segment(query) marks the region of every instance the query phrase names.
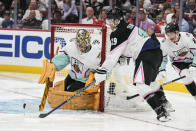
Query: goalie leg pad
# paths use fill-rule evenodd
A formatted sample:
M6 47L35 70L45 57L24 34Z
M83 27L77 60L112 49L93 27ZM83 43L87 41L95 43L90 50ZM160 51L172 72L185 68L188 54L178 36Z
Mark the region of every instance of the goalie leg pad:
M57 82L54 84L54 90L63 91L64 91L65 86L65 82L66 81L62 80Z
M99 93L82 93L78 96L77 96L73 99L61 107L60 108L60 109L64 109L79 110L97 110L99 109L99 105L100 95ZM55 90L54 88L50 88L48 96L48 103L50 104L51 108L55 108L63 102L68 99L76 93L77 92L71 92Z

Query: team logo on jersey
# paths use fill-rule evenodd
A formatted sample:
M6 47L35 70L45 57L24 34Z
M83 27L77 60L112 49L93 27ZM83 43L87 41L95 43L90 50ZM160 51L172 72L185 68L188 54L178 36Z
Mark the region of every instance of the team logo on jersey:
M173 51L173 52L175 55L176 56L184 57L186 54L187 56L187 54L189 51L189 49L185 47L182 48L176 51Z
M73 56L71 59L71 65L75 72L80 73L82 73L84 64L75 58Z

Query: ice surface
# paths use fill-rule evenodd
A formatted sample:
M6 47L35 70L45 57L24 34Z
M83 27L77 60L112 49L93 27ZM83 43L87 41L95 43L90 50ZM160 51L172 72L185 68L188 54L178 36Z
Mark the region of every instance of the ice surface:
M84 131L147 131L196 131L196 101L188 94L167 91L166 94L168 98L173 105L177 112L171 113L172 121L163 123L157 121L155 113L153 111L145 112L105 112L103 113L91 111L64 111L60 110L56 111L47 117L45 118L38 118L39 112L33 112L27 113L22 107L23 103L28 103L35 104L39 105L41 100L42 94L44 90L44 85L40 85L34 80L30 81L30 80L19 79L9 78L4 76L0 76L0 131ZM44 112L51 110L51 109L47 103Z

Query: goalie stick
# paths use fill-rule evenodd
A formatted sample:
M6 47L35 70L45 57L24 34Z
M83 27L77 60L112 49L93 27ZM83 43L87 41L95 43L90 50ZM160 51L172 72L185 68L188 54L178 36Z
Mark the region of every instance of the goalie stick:
M41 103L39 106L39 107L36 105L24 103L23 106L24 109L32 110L36 110L43 111L44 109L47 97L50 85L49 78L47 78L46 81L46 83L43 95Z
M81 89L76 93L68 99L66 100L55 108L50 111L47 113L42 113L38 116L41 118L45 118L46 117L53 112L58 109L62 106L70 101L81 93L85 91L84 90L91 86L91 85L95 83L95 80L88 85L89 86L84 87Z
M171 81L165 83L159 86L161 87L166 86L164 85L170 84L178 80L185 78L187 76L184 76L177 78ZM138 94L134 94L136 95L128 96L127 95L127 100L133 99L134 98L140 95Z
M45 106L46 101L48 94L50 85L49 78L47 78L46 81L46 83L43 95L41 103L39 106L39 107L36 105L24 103L23 106L24 109L32 110L36 110L43 111ZM57 55L59 50L59 46L58 46L55 53Z

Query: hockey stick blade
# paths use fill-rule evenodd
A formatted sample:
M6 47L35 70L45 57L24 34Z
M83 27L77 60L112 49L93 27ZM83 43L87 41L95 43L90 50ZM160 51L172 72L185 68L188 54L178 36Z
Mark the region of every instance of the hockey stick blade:
M38 115L40 116L38 117L40 118L44 118L50 114L50 112L47 113Z
M48 78L46 81L46 83L43 95L41 102L41 104L39 106L37 105L32 104L28 103L29 104L25 103L24 102L23 107L26 111L27 110L42 111L43 111L43 110L45 106L46 101L49 90L50 83Z
M162 87L166 85L174 82L181 79L185 78L187 76L184 76L177 78L171 81L165 83L160 86ZM127 100L133 99L134 98L140 95L138 94L134 94L136 95L128 96L127 95Z
M24 109L26 110L39 111L40 110L40 106L36 106L38 105L24 103L23 106Z
M86 89L91 86L91 85L95 83L95 80L88 85L89 86L84 87L81 89L76 93L68 99L59 105L58 106L47 113L42 113L38 116L41 118L45 118L46 117L53 112L58 109L62 106L70 101L81 93Z

